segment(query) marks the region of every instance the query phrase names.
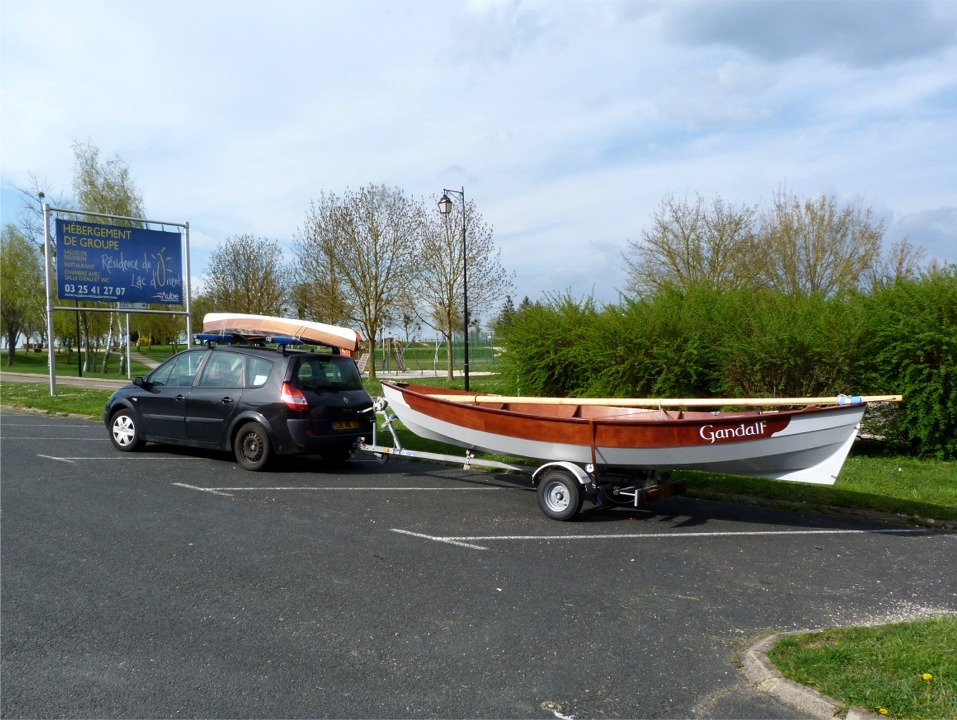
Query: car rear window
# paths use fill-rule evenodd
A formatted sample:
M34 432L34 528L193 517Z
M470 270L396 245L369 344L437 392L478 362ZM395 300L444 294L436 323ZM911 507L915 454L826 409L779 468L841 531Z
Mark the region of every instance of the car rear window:
M324 358L302 358L293 376L303 390L357 390L362 389L362 382L354 362L350 359L340 357Z
M243 387L243 376L244 356L236 353L217 351L210 356L200 381L200 386L207 387L218 387L239 388Z

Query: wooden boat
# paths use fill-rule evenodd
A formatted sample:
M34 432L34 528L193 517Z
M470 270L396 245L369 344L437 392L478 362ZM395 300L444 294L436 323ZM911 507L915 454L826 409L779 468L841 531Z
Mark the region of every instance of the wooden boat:
M359 349L362 338L359 333L351 329L312 321L260 315L236 313L208 313L204 316L203 333L224 335L233 334L248 338L274 336L279 336L296 338L306 343L323 345L341 349L347 354L352 354Z
M599 399L508 397L383 381L382 388L390 407L408 429L420 436L475 450L554 462L559 461L612 469L695 470L833 485L855 439L867 402L902 400L900 395L855 397L754 399ZM723 410L732 406L746 409Z

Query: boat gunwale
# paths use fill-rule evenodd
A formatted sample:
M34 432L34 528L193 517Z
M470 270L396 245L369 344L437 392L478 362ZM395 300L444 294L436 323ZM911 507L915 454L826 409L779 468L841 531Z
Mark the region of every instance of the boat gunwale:
M531 411L491 407L492 402L480 403L459 402L442 397L443 394L459 394L471 397L477 394L467 391L454 389L449 393L445 388L382 380L382 384L395 388L398 392L427 400L449 408L464 408L481 413L499 414L506 417L527 419L538 422L542 421L563 423L630 426L645 424L661 427L671 424L680 426L700 425L703 420L710 420L716 424L732 424L749 419L789 419L793 416L828 413L843 410L853 410L861 408L864 403L846 404L812 404L802 407L790 409L727 411L710 412L704 411L681 412L680 417L660 416L643 418L624 415L600 417L563 416L535 413ZM635 406L631 407L610 405L591 406L617 408L626 411L647 410L650 415L664 411L664 407ZM441 390L441 393L420 392L416 388ZM541 403L541 407L550 407L548 403ZM578 410L589 405L577 405ZM565 403L570 407L576 407L571 403ZM501 403L505 405L521 403ZM481 395L490 398L495 396Z

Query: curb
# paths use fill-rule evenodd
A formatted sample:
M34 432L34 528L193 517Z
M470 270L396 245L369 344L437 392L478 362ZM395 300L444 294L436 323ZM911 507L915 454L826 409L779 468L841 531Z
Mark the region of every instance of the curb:
M767 658L767 653L782 636L791 633L778 633L765 638L748 648L740 655L741 669L750 684L760 691L770 694L783 704L807 717L822 720L832 720L836 718L847 720L883 720L883 716L871 712L862 708L850 708L842 716L842 705L833 699L809 687L799 684L784 677Z

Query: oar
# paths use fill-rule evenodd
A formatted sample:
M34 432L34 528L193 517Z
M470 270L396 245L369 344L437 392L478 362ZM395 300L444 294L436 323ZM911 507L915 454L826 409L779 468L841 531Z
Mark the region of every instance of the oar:
M681 399L627 398L577 398L555 397L533 397L465 394L426 394L430 398L460 403L555 405L605 406L626 407L699 407L809 405L850 405L873 402L899 402L903 400L903 395L887 395L812 397L772 398L703 398Z

